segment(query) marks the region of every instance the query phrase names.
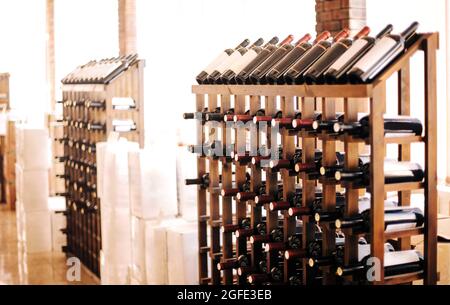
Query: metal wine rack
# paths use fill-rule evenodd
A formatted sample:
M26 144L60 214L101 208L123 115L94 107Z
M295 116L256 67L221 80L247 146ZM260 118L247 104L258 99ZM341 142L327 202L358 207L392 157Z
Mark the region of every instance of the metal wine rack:
M67 243L66 254L78 257L95 275L100 276L101 227L100 220L100 203L97 193L96 143L107 141L108 135L112 132L119 132L120 136L132 141L139 142L142 148L144 141L144 134L143 115L144 109L143 98L143 73L145 61L138 59L137 55L107 59L99 61L93 61L79 67L62 80L64 137L56 140L64 143L64 156L56 156L59 161L64 162L64 175L59 178L65 179L67 206L67 227L65 231L67 235Z
M371 210L370 233L365 236L371 246L371 255L380 259L383 267L385 240L398 240L399 250L411 250L411 235L425 235L423 272L386 278L383 273L378 284L401 284L423 279L425 284L435 284L437 280L437 241L436 144L436 53L438 46L438 33L417 34L417 40L400 56L396 59L370 84L312 85L194 85L192 90L196 97L196 111L200 113L206 108L213 110L219 107L222 115L233 108L236 115L244 114L248 110L253 117L259 108L265 108L265 116L273 116L280 109L284 118L293 118L297 110L302 112L302 119L313 119L315 111L322 111L322 120L335 120L338 102L344 102L345 123L357 122L360 106L369 99L370 111L370 135L366 144L370 144L371 162L370 176ZM274 262L283 268L283 278L278 283L289 284L293 276L299 277L299 284L337 284L336 274L325 268L320 268L319 273L308 266L308 258L302 258L293 263L284 258L284 264L279 264L279 253L268 252L264 254L261 244L249 242L247 238L235 237L233 232L221 233L221 226L240 223L243 219L250 218L252 230L261 220L265 209L267 232L278 227L281 218L284 235L284 244L288 243L288 237L295 233L298 220L287 213L271 212L267 203L260 207L253 201L241 202L234 197L221 197L217 190L243 186L246 180L246 172L250 173L251 192L257 190L265 173L267 195L274 195L280 182L277 173L250 164L234 163L227 158L215 158L207 154L200 154L197 162L199 179L209 172L209 187L198 186L199 284L248 284L246 275L232 270L219 271L216 264L248 254L252 272L263 273L258 263L267 255L265 272L269 272ZM410 115L410 57L422 50L424 55L425 90L424 103L425 123L425 136L406 136L391 138L384 138L383 116L386 111L386 80L394 74L398 74L398 114ZM281 130L282 159L291 159L297 147L302 147L302 161L306 163L314 162L316 148L320 147L323 153L322 162L324 166L335 166L337 148L342 146L345 153L345 170L357 170L361 140L346 136L335 137L322 133L314 135L305 131L294 134ZM358 199L361 191L350 184L338 186L336 181L324 179L310 180L306 174L292 177L287 170L281 169L283 198L287 198L295 192L296 185L302 183L302 203L306 208L315 200L315 187L321 183L323 192L322 209L330 213L336 209L336 190L345 187L345 217L358 215ZM410 205L411 190L425 189L425 225L421 228L385 233L384 210L386 192L398 192L400 206ZM424 142L425 156L425 180L419 183L385 184L383 169L386 144L396 144L399 148L399 161L410 161L411 143ZM236 152L248 151L248 142L253 149L263 135L267 144L271 142L270 131L246 141L248 131L244 128L234 128L234 143L223 122L219 132L211 133L208 124L197 124L197 145L218 140L226 147L232 144ZM358 235L345 229L345 264L358 263ZM324 257L331 256L335 250L336 233L332 226L320 224L322 228L322 253ZM314 237L315 224L312 217L302 217L302 250Z

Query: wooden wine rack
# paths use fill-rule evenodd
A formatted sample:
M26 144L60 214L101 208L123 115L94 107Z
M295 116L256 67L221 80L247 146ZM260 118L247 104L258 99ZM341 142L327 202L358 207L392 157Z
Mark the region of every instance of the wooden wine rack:
M293 117L296 110L302 112L302 119L312 119L315 111L321 110L324 120L335 119L337 101L344 101L345 123L356 122L360 108L369 98L370 110L370 136L368 142L371 154L370 186L371 200L371 232L365 236L371 247L371 255L380 259L383 265L385 240L398 239L401 250L409 250L411 246L410 237L416 235L425 235L424 272L388 278L382 274L378 284L401 284L423 279L425 284L437 284L437 257L437 138L436 53L439 42L438 33L418 34L418 38L407 51L394 61L370 84L318 85L194 85L192 90L196 97L196 112L202 112L207 106L210 110L220 106L224 115L233 105L235 114L244 114L248 108L253 116L263 103L267 117L274 115L279 108L285 117ZM240 187L245 181L245 172L251 172L251 189L255 191L261 183L262 171L266 172L266 191L269 196L277 189L278 174L253 166L234 165L223 158L219 160L201 154L197 160L199 178L209 171L210 177L209 189L198 187L199 251L199 274L200 284L244 284L247 278L238 276L231 270L221 272L216 269L217 262L248 253L253 268L257 268L256 264L261 258L261 246L249 245L246 239L233 238L231 233L220 233L220 225L235 224L250 216L252 227L261 221L262 209L253 202L242 203L233 198L219 198L217 190L220 174L222 178L222 188L230 188L233 179ZM398 73L398 114L406 115L410 114L410 58L419 51L423 51L424 56L425 86L424 107L425 113L425 137L408 136L385 139L383 117L386 110L386 80ZM349 136L331 137L324 133L313 137L304 132L299 132L297 136L290 136L284 130L281 134L284 160L291 158L297 146L302 148L303 162L313 162L316 146L321 143L324 166L335 164L337 144L342 141L345 153L345 170L358 169L360 141ZM423 228L387 233L384 226L384 200L387 192L398 192L400 205L409 206L411 191L425 189L425 224ZM398 144L400 161L410 161L411 143L422 142L425 148L425 179L423 183L405 183L385 185L383 169L386 144ZM308 206L315 198L316 181L307 179L305 173L291 178L286 170L281 170L284 198L295 192L295 184L302 181L303 197L303 206ZM333 212L336 206L336 182L320 179L323 189L322 209ZM342 230L345 234L345 264L358 262L358 236L347 230ZM231 143L231 135L226 133L225 123L222 122L222 142L225 147L233 143L236 152L246 148L246 129L235 129L235 142ZM312 284L312 272L304 259L302 273L297 273L293 265L285 260L284 267L284 284L295 273L301 274L302 284ZM346 185L346 201L345 216L353 216L358 213L358 199L361 191ZM323 224L323 256L331 255L335 247L335 229ZM197 146L220 138L218 132L212 137L205 125L197 124ZM303 248L313 237L314 224L311 217L303 217ZM296 220L285 213L283 215L284 242L287 243L287 237L295 233ZM267 232L278 226L278 212L272 212L265 204ZM321 284L336 284L336 276L324 268ZM261 133L258 137L250 139L251 147L257 147ZM267 258L267 270L271 269L273 255L269 254ZM272 135L268 132L266 142L270 144Z
M100 276L101 226L100 219L100 201L97 195L96 151L95 146L98 142L105 142L110 132L119 132L120 136L139 143L143 148L144 142L144 135L143 114L144 110L143 83L143 73L145 61L138 59L136 55L92 62L78 68L63 80L63 102L64 138L59 140L64 143L64 154L63 159L65 171L64 177L66 185L67 209L67 243L66 254L78 257L95 275ZM114 120L132 120L135 125L135 129L124 132L116 130L114 125ZM118 98L126 98L135 102L133 107L117 109L113 101ZM105 65L110 63L117 64L118 68L111 73L111 68L104 76ZM87 127L87 122L103 125L103 130L97 130ZM89 107L89 103L94 101L103 103L102 107Z

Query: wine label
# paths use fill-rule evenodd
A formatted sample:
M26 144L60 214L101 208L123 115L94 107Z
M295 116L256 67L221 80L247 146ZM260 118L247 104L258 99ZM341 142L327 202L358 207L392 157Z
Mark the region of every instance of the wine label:
M359 199L359 212L360 214L363 213L363 212L371 209L371 200L370 196L366 196ZM396 208L398 205L398 203L394 201L390 200L386 200L384 204L385 204L385 209Z
M224 52L223 52L210 63L204 70L207 74L209 74L213 73L218 66L222 63L229 57L228 53ZM235 51L233 54L236 53Z
M355 57L368 43L368 41L364 39L360 39L355 41L351 47L340 57L339 58L330 68L331 69L338 71L342 69L348 61Z
M126 109L135 108L136 106L136 104L132 97L113 97L112 100L112 105L114 109L118 110L122 109Z
M420 170L422 170L420 166L420 165L414 163L406 162L392 162L386 161L384 165L384 170L386 174L386 176L391 177L414 177L414 175L413 171Z
M412 263L420 262L420 258L418 254L415 250L408 250L410 251L405 251L391 252L385 253L384 262L384 266L386 267L405 264Z
M232 54L224 61L217 67L216 67L215 71L220 72L218 73L222 74L231 67L232 64L240 60L243 56L240 52L235 52Z
M255 59L258 54L253 50L249 50L245 55L241 57L241 59L232 64L229 69L235 73L237 75L252 61Z
M384 37L361 59L355 64L354 68L359 69L364 72L368 71L381 59L389 52L396 47L397 41L389 37Z

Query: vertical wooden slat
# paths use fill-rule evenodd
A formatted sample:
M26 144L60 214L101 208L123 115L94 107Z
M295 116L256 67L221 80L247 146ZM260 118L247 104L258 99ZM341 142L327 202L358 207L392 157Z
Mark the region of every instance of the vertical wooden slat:
M398 111L400 115L409 116L411 112L410 109L410 65L409 60L402 69L398 73ZM400 161L411 161L411 144L403 144L399 146L398 156ZM402 206L410 206L411 195L411 191L404 191L398 192L399 204ZM411 238L400 238L399 241L401 250L407 250L411 249Z
M208 270L207 253L201 249L208 247L207 234L207 223L204 221L199 221L198 231L199 241L199 278L200 284L204 284L201 280L208 278ZM207 214L206 199L206 190L198 187L197 196L197 200L198 218L200 219ZM197 165L198 177L202 177L206 172L206 160L200 155L197 160ZM196 112L202 112L204 108L205 104L205 96L200 94L196 96ZM197 145L203 145L204 139L205 137L203 127L200 123L197 123Z
M307 207L311 206L316 197L315 195L316 181L308 179L306 172L301 174L303 192L302 203L303 207ZM311 137L302 137L302 162L309 164L315 161L315 153L316 139ZM315 227L313 222L310 222L310 216L302 216L303 226L303 248L305 248L308 243L312 241L314 234ZM315 110L315 98L298 98L301 99L301 103L302 119L313 119ZM313 281L313 276L312 272L308 272L307 261L303 259L303 283L307 285Z
M371 101L370 125L371 137L370 135L371 155L371 216L371 250L372 256L380 260L381 265L380 276L381 284L384 279L384 229L384 202L385 198L384 185L385 179L384 170L379 170L384 168L385 149L384 138L384 123L383 116L385 111L386 99L386 83L382 82L374 90L373 97Z
M344 147L345 149L345 169L349 171L358 170L359 166L359 143L349 141L345 141ZM346 237L345 242L345 264L350 265L358 262L358 236L346 231L343 231ZM345 216L350 217L357 216L359 212L359 190L357 189L348 188L345 193L346 197L346 205ZM358 114L359 102L351 99L344 99L344 106L345 116L344 120L346 124L350 123L357 122L358 118Z
M237 152L241 153L245 152L246 148L246 131L245 127L241 126L236 129L235 146ZM244 201L236 201L236 217L239 224L241 221L247 217L247 203ZM244 165L236 164L236 170L235 179L238 186L242 186L246 180L246 166ZM236 246L237 257L247 254L247 239L242 237L237 239ZM245 96L240 95L235 97L235 114L245 114ZM244 284L246 279L243 277L238 277L238 284Z
M295 138L289 135L289 130L282 130L282 140L283 154L282 158L286 160L291 160L293 157L296 149L295 144ZM295 177L290 177L289 170L283 169L281 173L282 174L283 190L283 198L288 198L295 193L296 184ZM286 210L283 214L284 220L283 224L284 238L284 242L287 243L289 237L295 234L296 230L296 217L290 217ZM295 114L295 110L294 97L290 96L285 97L281 97L281 109L283 113L283 117L290 117L294 118ZM292 274L294 267L293 260L285 260L284 269L284 280L286 284L289 280L289 278Z
M232 224L232 197L222 197L222 225ZM222 233L222 245L223 259L227 259L232 258L233 254L233 246L232 235L228 233ZM232 164L227 162L222 162L222 185L223 189L230 189L232 186ZM226 123L222 123L222 142L225 148L231 143L231 139L230 134L226 127ZM224 115L230 108L230 95L221 95L221 110ZM233 274L232 270L224 270L223 273L223 283L226 285L231 285L233 282Z
M426 259L425 264L425 278L424 283L428 285L434 285L437 281L437 98L436 59L436 51L438 47L438 35L434 35L429 39L424 42L425 50L425 118L426 137L425 160L426 164L425 181L425 218L426 216L424 254Z
M210 157L209 160L209 173L210 177L209 194L209 204L210 222L212 223L217 222L220 218L219 199L219 195L217 191L215 191L219 186L219 163L218 159ZM211 272L211 282L214 286L220 284L220 272L216 266L219 261L215 254L220 252L220 227L216 226L210 226L210 240ZM214 94L208 95L208 107L209 111L214 111L218 106L218 95ZM218 140L218 131L212 127L209 129L208 142L211 143Z
M322 207L324 211L333 212L336 208L336 183L333 181L324 181L323 188L323 198ZM324 167L330 167L336 165L336 141L333 139L327 139L322 141L323 151L322 163ZM336 244L336 239L335 230L329 226L323 226L323 256L330 256L334 252ZM324 98L322 101L322 119L326 121L334 121L336 117L335 103L335 99L331 98ZM331 284L335 282L335 277L333 273L326 271L328 275L324 279L324 284Z

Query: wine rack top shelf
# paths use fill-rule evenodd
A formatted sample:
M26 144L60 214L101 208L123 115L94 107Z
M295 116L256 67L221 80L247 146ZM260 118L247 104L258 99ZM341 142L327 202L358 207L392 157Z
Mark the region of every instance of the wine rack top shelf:
M418 50L424 50L424 42L433 43L437 50L439 43L439 33L425 33L423 34L418 34L414 43L408 48L406 52L395 60L370 84L353 84L331 85L235 85L193 85L192 90L194 94L246 95L269 96L285 96L314 97L337 98L343 97L348 98L369 98L373 96L374 89L381 83L385 81L395 73L399 71Z

